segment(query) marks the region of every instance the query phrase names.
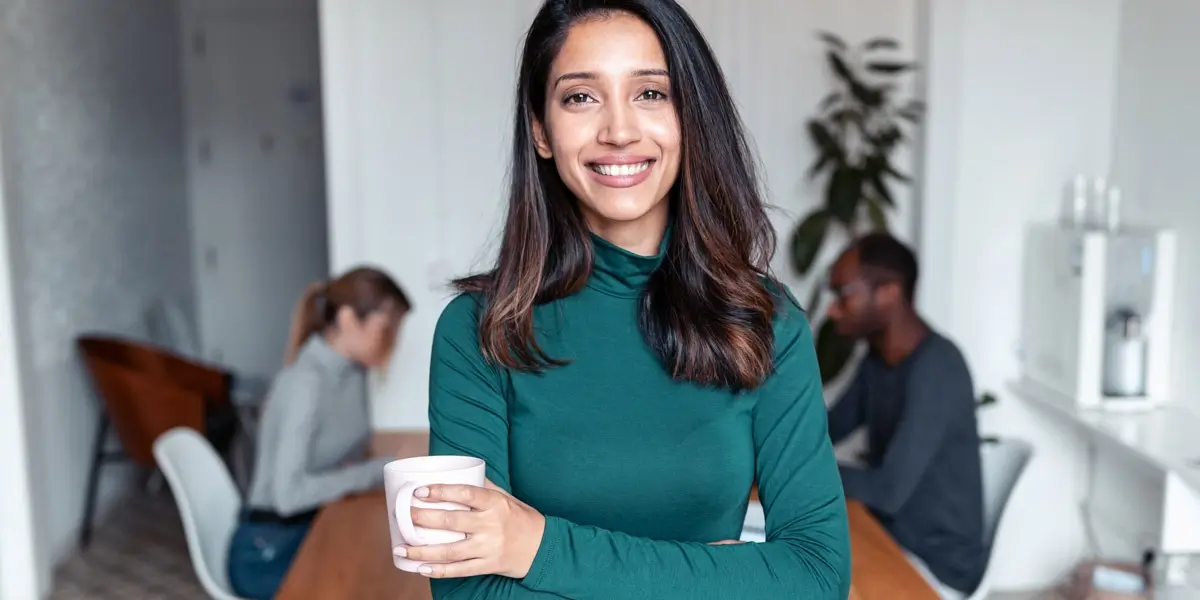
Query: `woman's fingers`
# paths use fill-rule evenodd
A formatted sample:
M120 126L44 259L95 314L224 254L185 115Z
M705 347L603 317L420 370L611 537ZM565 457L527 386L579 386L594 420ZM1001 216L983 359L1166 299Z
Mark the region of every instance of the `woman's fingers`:
M448 544L442 544L423 546L409 546L397 549L397 554L414 561L423 562L427 561L436 562L455 562L466 561L481 558L481 552L471 538L461 541Z
M476 510L483 510L488 508L495 502L497 494L502 494L503 492L471 485L445 484L435 484L426 487L427 493L422 495L420 489L414 495L420 499L429 502L450 502L464 505Z
M464 561L440 564L424 564L419 569L419 573L431 578L457 578L491 574L495 571L488 567L489 561L481 559L472 559Z
M470 534L479 531L480 516L472 511L460 510L426 509L413 507L411 511L412 519L414 525L426 528L452 531Z

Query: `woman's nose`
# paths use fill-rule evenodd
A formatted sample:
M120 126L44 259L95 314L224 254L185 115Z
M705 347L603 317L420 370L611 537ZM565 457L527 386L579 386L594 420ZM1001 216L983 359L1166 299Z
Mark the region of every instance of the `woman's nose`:
M599 141L605 144L617 146L625 146L640 140L641 136L640 128L633 108L620 103L608 104L605 111L605 122L600 131Z

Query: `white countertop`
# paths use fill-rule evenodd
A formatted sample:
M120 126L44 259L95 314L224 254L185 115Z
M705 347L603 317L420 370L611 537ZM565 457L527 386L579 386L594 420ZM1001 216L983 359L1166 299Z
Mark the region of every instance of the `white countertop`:
M1013 392L1030 401L1054 411L1079 426L1094 433L1099 440L1124 450L1158 469L1176 474L1190 487L1200 493L1200 415L1182 406L1168 403L1158 407L1136 411L1129 410L1111 411L1079 408L1074 405L1073 399L1030 381L1020 381L1009 385Z

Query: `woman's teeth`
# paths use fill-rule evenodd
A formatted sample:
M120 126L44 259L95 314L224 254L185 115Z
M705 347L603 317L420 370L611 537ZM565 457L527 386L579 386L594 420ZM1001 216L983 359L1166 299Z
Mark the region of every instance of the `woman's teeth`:
M616 165L617 164L595 164L591 165L592 170L600 174L608 176L629 176L637 174L649 168L652 161L646 161L641 163Z

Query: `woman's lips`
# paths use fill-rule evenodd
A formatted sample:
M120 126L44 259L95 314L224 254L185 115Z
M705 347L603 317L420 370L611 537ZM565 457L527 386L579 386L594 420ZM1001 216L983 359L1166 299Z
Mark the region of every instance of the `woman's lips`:
M619 163L597 162L588 165L594 179L603 185L616 188L625 188L635 186L645 181L649 176L655 160L650 159L632 163L623 162Z

